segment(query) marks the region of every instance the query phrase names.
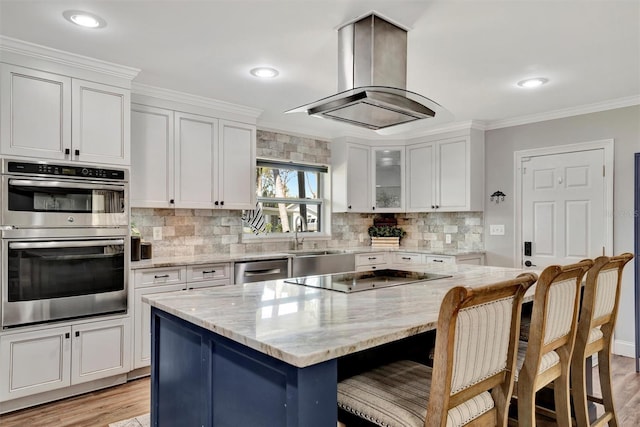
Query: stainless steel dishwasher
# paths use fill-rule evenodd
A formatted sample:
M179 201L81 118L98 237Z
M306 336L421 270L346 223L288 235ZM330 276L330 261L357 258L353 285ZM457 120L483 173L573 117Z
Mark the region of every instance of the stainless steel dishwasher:
M289 258L278 258L280 259L258 260L254 261L234 262L234 282L237 284L288 278L289 262Z

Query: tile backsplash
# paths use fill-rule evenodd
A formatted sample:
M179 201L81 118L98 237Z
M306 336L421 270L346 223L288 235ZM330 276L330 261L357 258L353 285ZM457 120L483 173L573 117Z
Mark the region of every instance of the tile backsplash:
M138 227L144 241L153 242L153 257L217 254L237 254L261 252L280 252L290 250L293 238L279 241L247 239L243 242L242 212L229 210L131 208L132 222ZM455 250L483 250L483 212L457 212L452 213L407 213L395 215L398 223L408 234L401 240L401 246L408 249ZM258 130L257 135L257 156L330 165L330 142ZM360 247L371 245L367 231L373 222L374 214L332 213L331 225L332 233L331 239L305 239L302 247L312 249ZM162 240L153 240L153 227L161 227ZM447 234L451 235L451 243L445 243Z

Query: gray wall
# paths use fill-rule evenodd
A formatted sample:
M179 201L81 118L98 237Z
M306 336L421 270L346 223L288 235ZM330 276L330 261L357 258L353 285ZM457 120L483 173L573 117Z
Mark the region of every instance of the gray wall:
M486 190L487 196L496 190L501 190L508 195L504 202L497 204L487 201L485 205L485 244L487 265L514 266L514 238L515 198L514 153L521 150L609 139L614 140L614 230L614 253L634 252L634 153L640 152L640 105L601 112L487 131L485 135L486 163ZM628 265L624 274L620 309L616 331L616 353L634 357L634 278L633 265ZM489 224L505 224L506 232L504 236L489 236Z

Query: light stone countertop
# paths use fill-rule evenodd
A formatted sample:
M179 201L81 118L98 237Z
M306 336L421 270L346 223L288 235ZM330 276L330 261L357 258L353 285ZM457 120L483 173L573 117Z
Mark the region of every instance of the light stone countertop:
M234 285L207 289L145 295L143 301L189 322L298 367L308 366L430 330L435 329L441 301L448 290L457 285L476 287L514 278L525 270L510 268L448 264L427 267L424 271L451 274L451 278L435 280L348 294L287 283L283 280ZM533 294L533 287L527 292L528 300Z
M418 253L432 255L460 256L463 255L484 254L484 251L460 251L454 250L442 251L438 251L415 248L373 248L367 245L366 247L348 248L330 248L308 249L295 251L264 253L230 254L218 254L187 256L163 257L159 257L146 260L134 261L129 264L132 270L138 269L162 267L171 267L185 265L191 265L215 263L222 263L246 261L272 259L292 257L297 253L301 254L311 251L340 251L346 253L396 252Z

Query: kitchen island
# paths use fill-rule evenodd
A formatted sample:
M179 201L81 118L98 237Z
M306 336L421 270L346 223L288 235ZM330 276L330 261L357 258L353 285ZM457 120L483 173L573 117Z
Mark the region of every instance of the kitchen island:
M152 305L152 425L253 426L286 426L323 427L336 425L337 415L336 399L338 375L338 361L349 355L392 343L435 329L441 301L448 290L457 285L477 287L513 278L526 270L453 264L429 267L429 272L452 275L446 278L348 294L287 283L283 280L228 286L206 290L148 295L143 300Z

